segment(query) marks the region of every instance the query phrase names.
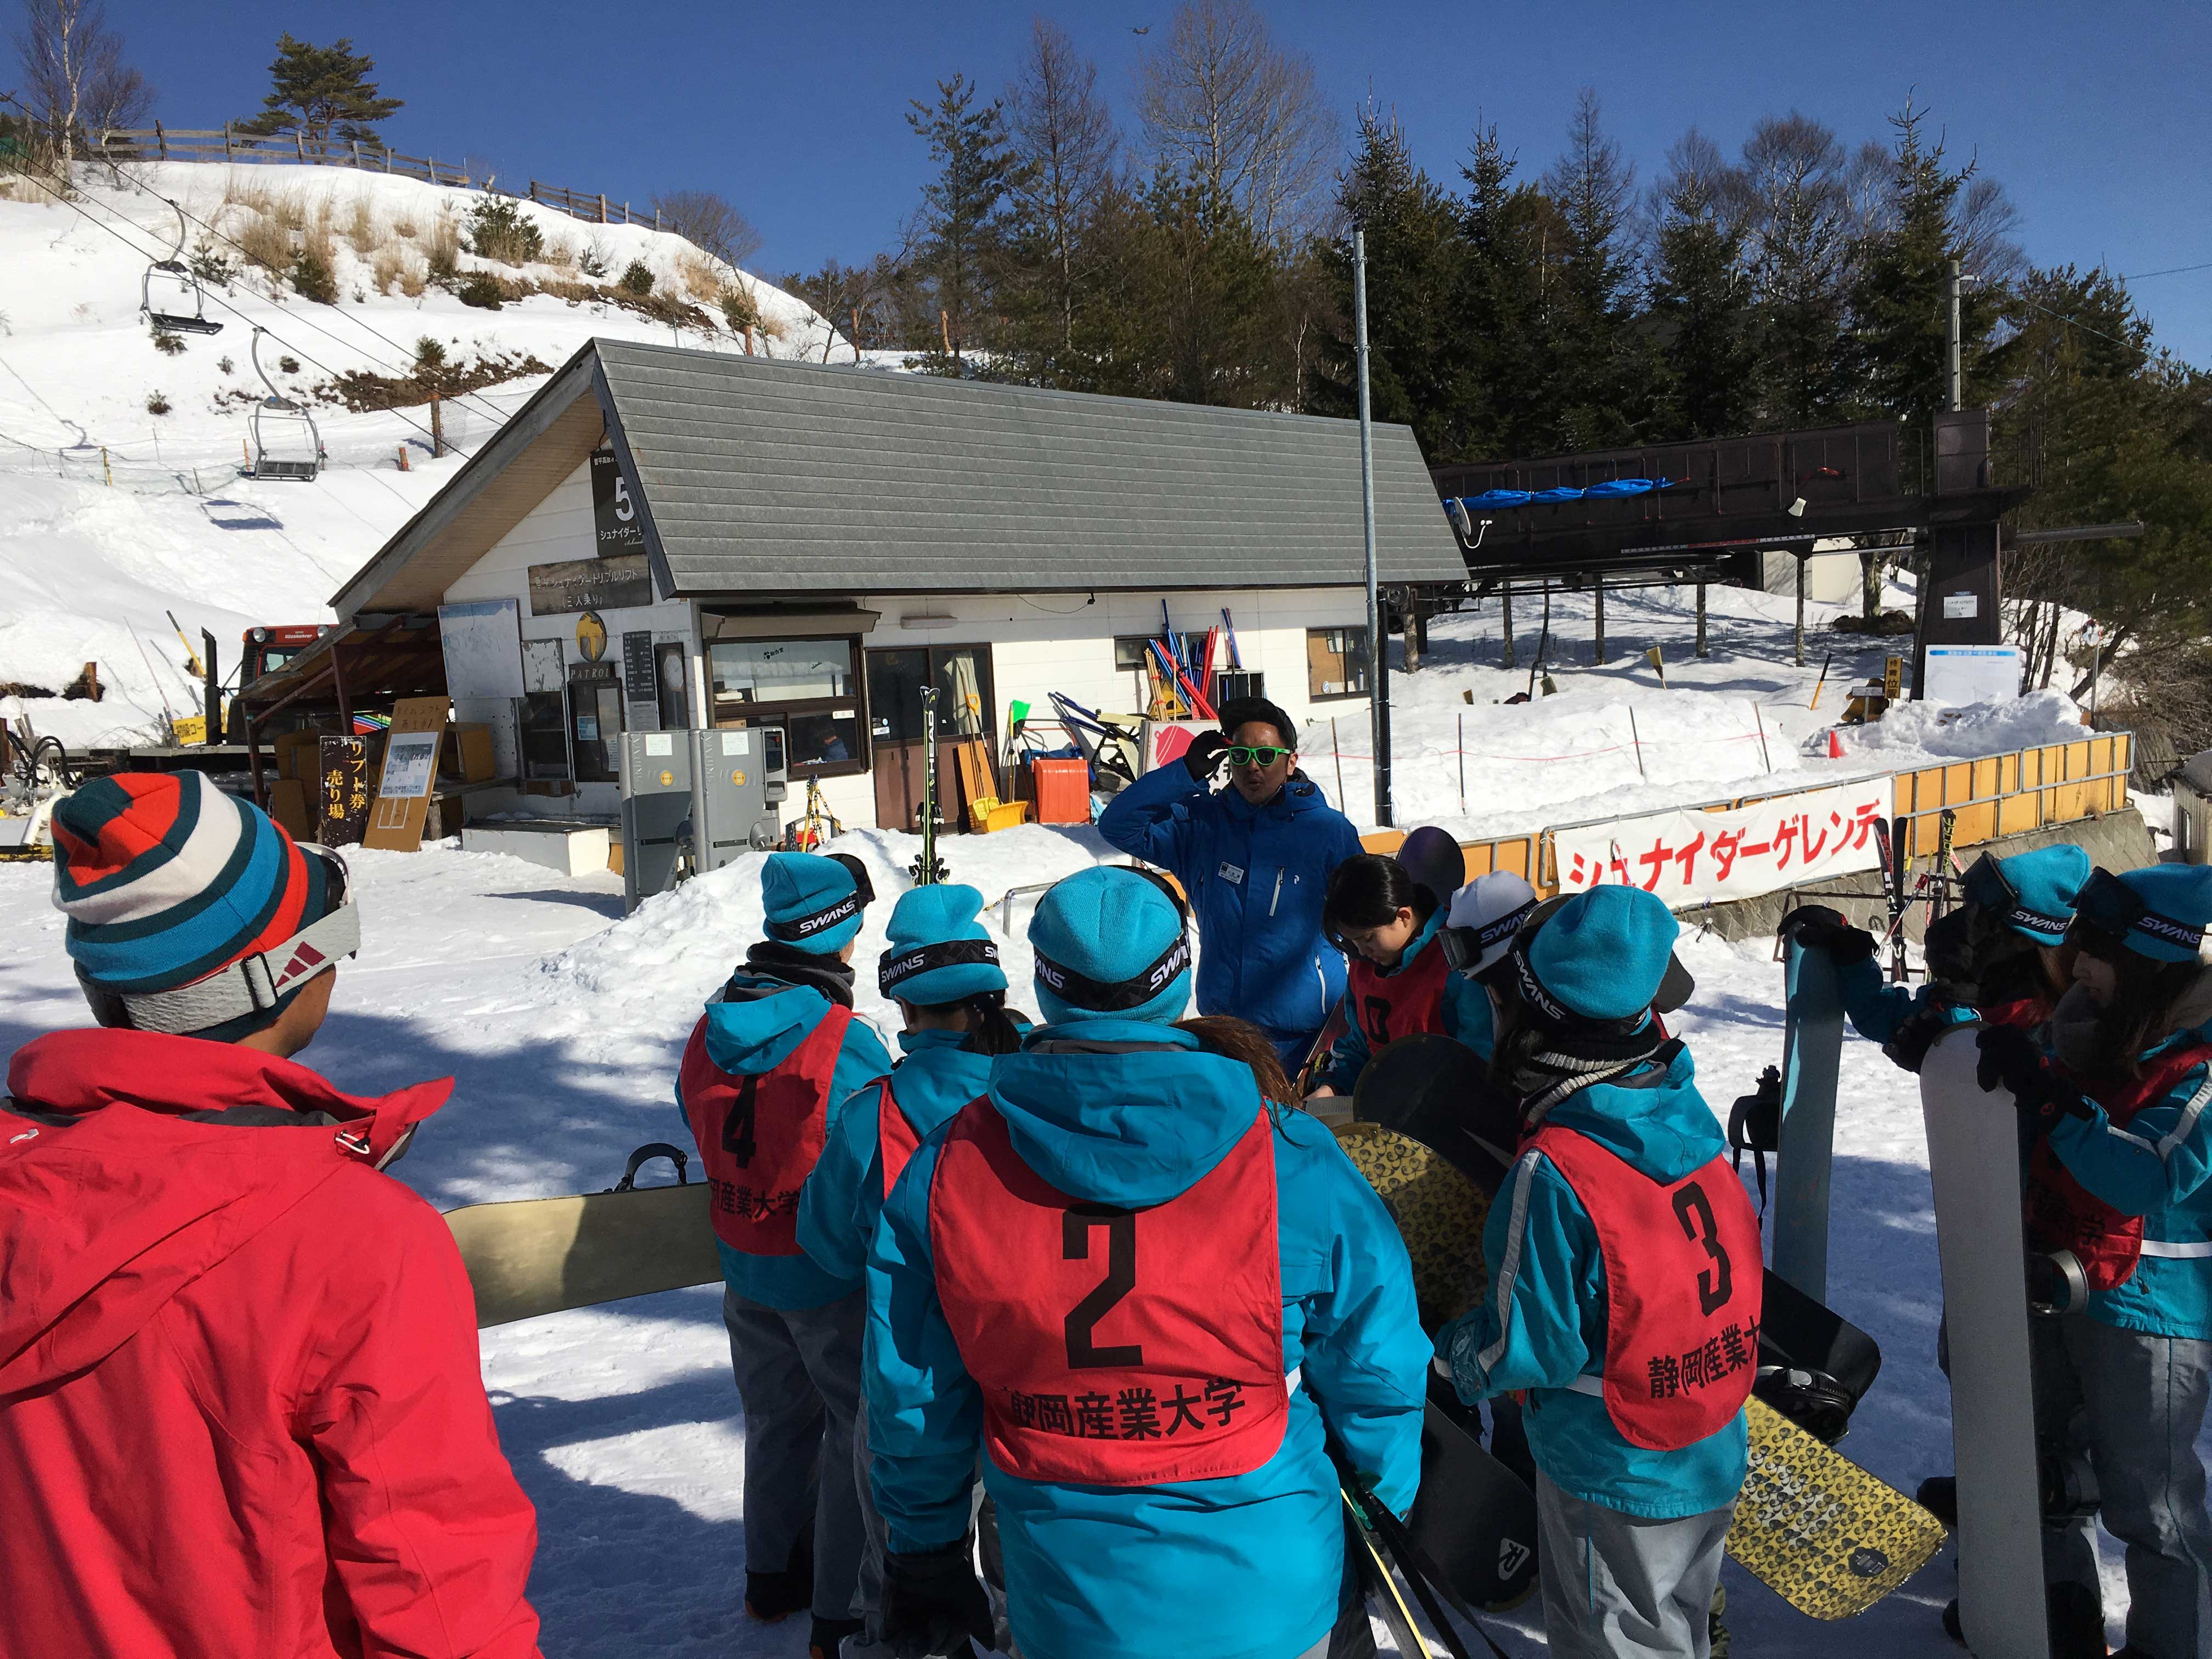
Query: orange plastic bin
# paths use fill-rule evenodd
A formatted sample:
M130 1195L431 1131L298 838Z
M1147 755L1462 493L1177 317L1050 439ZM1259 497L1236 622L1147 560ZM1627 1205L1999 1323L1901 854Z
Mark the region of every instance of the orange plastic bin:
M1079 758L1037 759L1031 763L1037 822L1042 823L1087 823L1091 819L1088 763Z

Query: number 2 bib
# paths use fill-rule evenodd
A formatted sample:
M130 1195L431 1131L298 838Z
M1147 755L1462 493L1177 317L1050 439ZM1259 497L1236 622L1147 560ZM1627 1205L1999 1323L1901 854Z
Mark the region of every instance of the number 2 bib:
M930 1198L930 1231L939 1300L968 1368L982 1390L987 1446L999 1468L1027 1480L1135 1486L1242 1474L1261 1466L1278 1450L1288 1422L1272 1127L1266 1108L1214 1170L1176 1198L1139 1211L1078 1201L1051 1186L1014 1152L1004 1119L986 1096L963 1108L942 1143Z
M1603 1259L1607 1322L1601 1394L1613 1426L1632 1444L1654 1450L1680 1449L1718 1431L1741 1409L1755 1378L1764 1283L1759 1224L1733 1172L1721 1156L1677 1183L1649 1178L1595 1141L1564 1126L1547 1125L1523 1145L1540 1151L1565 1177L1593 1223Z

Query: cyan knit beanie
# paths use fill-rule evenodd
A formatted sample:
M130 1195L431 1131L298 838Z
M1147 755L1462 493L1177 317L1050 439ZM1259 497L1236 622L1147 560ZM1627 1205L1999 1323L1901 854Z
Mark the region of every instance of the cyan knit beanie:
M1097 1017L1170 1024L1181 1016L1188 1004L1192 951L1181 911L1168 893L1146 877L1127 868L1095 866L1059 882L1040 901L1027 934L1035 953L1036 987L1043 1018L1050 1025Z
M763 866L762 888L768 939L804 952L835 955L859 933L868 895L863 895L853 865L841 858L806 853L771 854Z
M2124 938L2127 947L2141 955L2161 962L2212 962L2212 866L2160 863L2120 873L2117 880L2141 901L2142 913L2127 918ZM2091 915L2090 892L2084 891L2082 914Z
M888 948L879 959L879 988L883 995L923 1006L953 1003L976 994L1008 988L997 947L978 920L984 901L978 889L959 883L914 887L898 898L888 923Z
M2003 857L1986 854L1969 869L1964 883L1967 900L1996 915L2014 931L2039 945L2060 945L2074 916L2075 897L2090 874L2093 862L2085 849L2071 843L2060 843Z
M1540 990L1570 1015L1588 1020L1618 1021L1641 1014L1652 1005L1668 970L1679 925L1662 901L1638 888L1606 884L1571 897L1539 926L1527 946L1526 959Z

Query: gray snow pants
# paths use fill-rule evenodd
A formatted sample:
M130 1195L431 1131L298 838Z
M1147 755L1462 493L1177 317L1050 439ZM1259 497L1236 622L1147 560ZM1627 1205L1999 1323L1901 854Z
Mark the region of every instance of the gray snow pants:
M1546 1632L1552 1659L1710 1659L1710 1613L1734 1505L1672 1521L1641 1518L1587 1502L1562 1492L1539 1469L1537 1484L1540 1574Z
M2142 1659L2212 1659L2212 1517L2208 1517L2206 1471L2194 1448L2212 1392L2212 1342L2129 1332L2076 1314L2037 1323L2057 1328L2070 1374L2056 1378L2039 1396L2039 1412L2075 1407L2100 1494L2100 1518L2106 1530L2124 1543L2130 1600L2125 1637L2131 1654ZM2045 1577L2054 1582L2098 1583L2094 1524L2086 1518L2068 1528L2045 1527Z
M820 1308L782 1311L755 1303L725 1287L723 1313L730 1340L734 1377L744 1413L744 1520L745 1565L750 1571L783 1571L808 1516L814 1517L812 1614L827 1620L866 1617L879 1595L880 1560L872 1583L862 1579L866 1537L862 1510L870 1501L855 1477L854 1440L860 1385L866 1304L862 1290Z

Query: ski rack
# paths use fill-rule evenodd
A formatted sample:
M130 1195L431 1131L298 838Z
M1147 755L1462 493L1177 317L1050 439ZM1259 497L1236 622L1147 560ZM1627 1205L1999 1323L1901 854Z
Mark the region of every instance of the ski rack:
M225 325L204 315L204 292L198 276L179 259L186 230L182 208L170 203L179 219L176 240L167 258L151 263L142 279L142 304L140 309L157 332L212 335L221 332ZM170 297L179 301L189 298L191 307L189 314L173 306L165 309L155 307L154 290L157 276L172 287Z

